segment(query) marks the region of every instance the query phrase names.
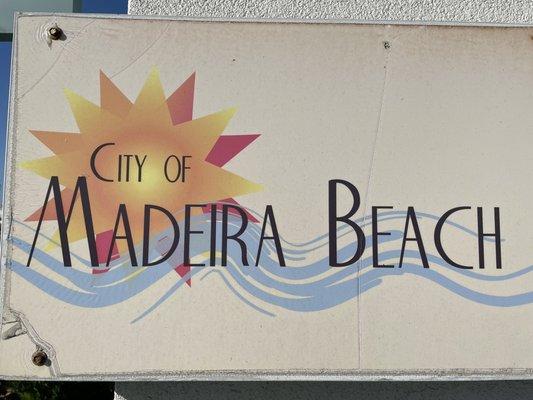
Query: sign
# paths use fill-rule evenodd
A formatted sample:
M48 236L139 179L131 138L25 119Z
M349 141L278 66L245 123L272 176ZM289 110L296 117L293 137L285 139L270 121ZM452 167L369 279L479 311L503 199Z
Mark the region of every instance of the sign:
M2 246L3 318L0 350L1 376L91 379L290 378L421 378L532 377L533 271L531 132L533 124L533 31L526 27L411 26L240 22L48 15L19 15L16 27Z

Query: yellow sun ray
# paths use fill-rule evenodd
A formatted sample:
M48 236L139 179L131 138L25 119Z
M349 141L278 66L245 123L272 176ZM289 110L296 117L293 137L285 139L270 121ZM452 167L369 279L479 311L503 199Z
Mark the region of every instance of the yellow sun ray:
M227 127L237 109L231 108L192 120L192 105L195 74L191 75L181 88L172 94L170 101L166 98L157 69L152 69L149 74L135 101L130 101L104 73L100 71L100 106L67 89L65 93L80 132L76 133L31 130L32 134L53 152L52 156L24 162L21 166L46 179L57 175L65 193L71 196L63 202L68 205L79 176L86 176L94 225L97 234L113 229L119 204L126 204L132 232L136 242L142 239L144 204L155 204L177 214L179 220L183 214L176 213L187 204L210 203L259 191L262 187L238 175L206 161L207 156ZM164 170L168 156L180 157L187 156L189 166L186 179L169 182ZM74 242L86 237L83 215L78 198L68 229L69 242ZM169 228L169 220L163 215L154 215L151 221L154 234ZM108 144L93 160L99 175L111 181L100 180L91 167L91 155L101 144ZM124 155L131 155L131 164L128 168L124 167ZM52 219L55 214L47 210L47 220ZM31 215L32 222L37 218L38 210ZM142 169L137 168L139 160L144 160ZM49 201L47 207L55 206L53 201ZM56 243L60 237L56 234L53 239ZM173 125L172 114L177 124ZM124 176L126 169L131 173Z

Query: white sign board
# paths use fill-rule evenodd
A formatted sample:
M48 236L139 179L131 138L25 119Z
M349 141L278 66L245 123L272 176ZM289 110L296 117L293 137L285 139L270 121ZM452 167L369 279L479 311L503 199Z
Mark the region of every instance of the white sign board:
M0 376L97 379L286 378L533 377L533 228L532 188L533 28L521 27L410 26L162 20L60 15L19 15L16 26L2 244L3 319L0 346Z

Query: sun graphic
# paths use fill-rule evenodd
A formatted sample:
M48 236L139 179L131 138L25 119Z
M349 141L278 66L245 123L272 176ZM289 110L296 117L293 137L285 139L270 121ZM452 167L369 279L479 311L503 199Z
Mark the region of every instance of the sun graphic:
M26 162L21 166L47 179L57 175L63 188L61 193L65 211L69 209L78 176L86 176L94 225L100 243L113 230L119 205L126 204L133 239L138 242L142 239L144 204L153 204L164 208L180 218L179 211L187 204L210 204L222 201L235 202L234 197L262 190L261 186L222 168L232 158L257 138L259 134L221 135L236 111L231 108L193 120L193 108L195 77L194 73L172 94L166 99L157 69L153 68L136 100L131 102L104 73L100 71L100 107L69 90L65 92L80 132L30 131L33 135L53 152L52 156ZM69 243L87 238L81 205L75 205L68 229ZM151 232L155 234L168 227L169 219L160 213L153 213L151 223ZM177 160L182 160L187 155L186 178L171 182L178 172ZM46 206L44 220L57 220L53 199ZM42 211L42 207L28 217L26 221L38 221ZM129 179L125 180L125 158L129 154ZM102 145L96 156L92 154ZM55 242L59 238L56 231Z

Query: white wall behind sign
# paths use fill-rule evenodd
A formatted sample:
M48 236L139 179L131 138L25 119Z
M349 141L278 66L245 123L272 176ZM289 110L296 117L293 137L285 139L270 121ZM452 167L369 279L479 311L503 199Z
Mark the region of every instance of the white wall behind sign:
M451 21L455 22L486 23L531 23L533 19L533 0L478 0L472 1L450 0L335 0L175 0L129 0L129 14L144 15L161 15L228 18L272 18L295 19L318 19L414 21L442 22Z

